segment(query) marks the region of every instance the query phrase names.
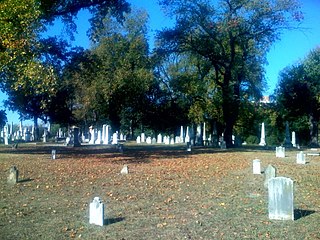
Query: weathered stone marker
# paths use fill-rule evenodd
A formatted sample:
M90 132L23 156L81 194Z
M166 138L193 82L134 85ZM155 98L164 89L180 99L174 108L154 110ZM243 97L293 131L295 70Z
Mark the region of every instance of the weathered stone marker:
M11 167L10 167L9 171L9 175L7 180L9 184L14 184L18 183L18 178L19 172L17 168L15 167L17 166L13 166Z
M273 166L269 164L267 168L265 169L264 174L264 186L267 190L268 186L268 181L272 178L276 177L276 168Z
M190 152L191 152L192 148L191 150L191 142L187 142L187 151Z
M285 147L279 146L281 147L276 147L276 157L281 158L285 158Z
M90 202L89 217L89 223L101 226L105 225L104 224L104 205L101 201L99 197L95 197L91 203Z
M290 178L282 177L271 178L268 182L268 205L269 219L280 220L294 220L293 194L293 182Z
M129 174L129 170L127 165L124 165L120 173L125 175L128 174Z
M297 155L297 159L296 160L297 164L305 164L306 162L306 154L303 153L303 151L300 151Z
M54 160L56 159L56 150L52 150L51 153L51 159Z
M254 161L253 159L253 174L261 174L261 166L260 161L259 159L255 159Z

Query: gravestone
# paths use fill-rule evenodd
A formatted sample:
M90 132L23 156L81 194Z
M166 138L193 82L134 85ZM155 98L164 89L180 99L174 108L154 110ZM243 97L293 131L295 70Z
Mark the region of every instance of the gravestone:
M303 151L300 151L297 155L297 159L296 160L297 164L305 164L306 162L306 154L303 153Z
M102 139L102 134L100 130L98 130L97 135L97 139L95 140L95 144L99 145L100 143L101 145Z
M18 183L18 178L19 172L17 168L15 167L17 166L12 166L9 170L9 175L7 180L9 184L14 184Z
M276 147L276 157L281 158L285 158L285 147L279 146L281 147Z
M127 165L124 165L120 173L125 175L128 174L129 174L129 170Z
M189 129L189 127L187 127L186 130L185 142L190 142Z
M260 141L259 145L261 146L265 146L266 145L265 136L265 127L264 123L262 123L261 128L261 134Z
M294 147L293 146L293 145L290 138L290 134L289 125L288 121L286 121L286 126L285 135L285 139L284 146L288 148Z
M253 174L261 174L261 166L260 161L259 159L255 159L254 161L253 159Z
M183 126L181 126L180 131L179 143L184 143L184 133Z
M95 131L93 127L94 126L90 126L89 128L89 132L90 136L89 144L94 144L95 140Z
M156 138L154 136L151 141L152 144L156 144L157 142Z
M187 142L187 151L190 152L191 152L191 142Z
M141 142L144 143L146 139L145 134L146 133L141 133Z
M293 147L297 147L296 140L296 134L293 130L292 135L292 145Z
M158 134L157 139L157 143L160 144L162 143L162 135L160 134Z
M101 201L99 197L95 197L91 203L90 202L89 217L89 223L101 226L105 225L104 224L104 205Z
M69 146L76 147L81 146L81 144L79 138L79 128L75 126L73 126L70 131L69 136L69 142L66 144Z
M174 143L174 139L173 136L170 140L170 144L173 145L175 142Z
M51 159L54 160L56 159L56 150L52 150L51 155Z
M118 143L118 132L114 132L116 133L113 133L112 142L112 144L117 145Z
M4 127L3 133L4 131L4 144L7 145L9 144L8 139L9 135L8 132L8 128L6 124Z
M141 137L139 135L136 139L136 143L139 144L141 143Z
M293 182L290 178L282 177L271 178L268 182L268 205L269 219L280 220L294 220L293 194Z
M146 143L149 144L153 143L152 142L152 141L151 137L147 137L146 139Z
M221 149L226 149L227 147L226 146L226 142L225 141L221 141L220 146Z
M273 166L269 164L265 170L264 173L264 186L267 190L268 186L268 182L271 178L275 178L276 176L276 168Z

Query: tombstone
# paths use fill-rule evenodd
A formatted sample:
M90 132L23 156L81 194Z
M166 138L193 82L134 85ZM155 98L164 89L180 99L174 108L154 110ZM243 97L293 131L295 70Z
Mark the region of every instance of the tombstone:
M152 144L156 144L157 142L156 138L152 138L151 142Z
M100 135L102 135L100 129L97 133L97 139L95 140L95 144L101 144L102 140L102 136Z
M173 145L174 145L175 141L174 143L174 138L170 138L172 139L168 138L170 139L170 144Z
M284 146L288 148L293 147L293 143L292 145L290 137L289 124L287 120L286 122L286 126L285 135L285 139Z
M124 136L121 132L120 137L120 141L123 141L124 140Z
M43 138L43 142L46 143L47 141L47 137L48 133L47 135L47 130L48 129L44 128ZM24 137L23 136L23 138L24 138Z
M56 159L56 150L52 150L51 153L51 159L54 160Z
M190 142L189 129L189 128L187 125L186 132L185 141L186 143Z
M207 140L206 135L206 125L207 124L203 123L203 131L202 138L204 144Z
M293 191L293 182L290 178L282 177L271 178L268 182L268 205L269 219L280 220L294 220Z
M254 161L253 159L253 174L261 174L261 166L260 161L259 159L255 159Z
M165 136L164 138L164 142L166 145L170 144L170 137L169 136Z
M146 139L146 143L149 144L153 143L152 142L152 141L151 137L147 137Z
M297 147L296 140L296 134L293 130L292 135L292 142L291 142L293 147Z
M160 144L162 143L162 135L160 134L158 134L157 139L157 143Z
M24 135L24 139L26 142L30 142L31 140L31 134L29 130L30 129L27 129Z
M226 149L227 147L226 146L226 142L225 141L221 141L220 146L221 149Z
M89 217L89 223L101 226L105 225L104 224L104 205L101 201L99 197L95 197L91 203L90 202Z
M4 132L3 130L4 134L4 144L7 145L9 144L8 139L8 128L6 124L4 127Z
M180 143L181 142L181 138L178 136L176 136L175 139L175 143Z
M268 186L268 182L271 178L275 178L276 176L276 168L273 166L269 164L265 170L264 173L264 186L267 190Z
M190 152L191 152L191 142L187 142L187 151Z
M285 147L279 146L281 147L276 147L276 157L281 158L285 158Z
M145 133L141 133L141 142L144 143L146 139L145 137Z
M19 172L17 168L15 167L17 166L12 166L9 170L9 175L7 180L9 184L14 184L18 183L18 178Z
M201 140L202 142L201 135L201 125L197 125L196 132L196 137L195 144L197 145L201 145Z
M141 137L139 135L136 139L136 143L139 144L141 143Z
M95 131L93 127L94 126L90 126L89 128L89 132L90 136L89 144L94 144L95 140Z
M116 133L113 133L112 140L112 144L117 145L118 143L118 132L114 132Z
M73 126L70 131L69 134L69 142L66 144L69 146L76 147L81 146L81 144L79 138L79 128L75 126Z
M18 135L18 139L21 140L22 138L23 132L23 128L22 121L20 121L19 130Z
M182 125L180 129L180 134L179 143L183 143L184 141L183 127Z
M297 155L297 156L296 160L297 164L305 164L306 162L306 154L303 153L303 151L300 151Z
M110 137L109 134L110 130L110 126L105 124L103 125L102 134L102 138L103 144L109 144Z
M262 146L266 146L265 135L265 128L264 121L261 126L261 136L259 145Z
M128 174L129 174L129 170L127 165L124 165L123 168L122 168L120 173L125 175Z

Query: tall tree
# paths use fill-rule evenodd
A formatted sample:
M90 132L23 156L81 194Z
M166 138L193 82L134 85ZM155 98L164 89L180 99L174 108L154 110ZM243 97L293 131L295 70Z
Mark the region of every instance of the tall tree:
M224 123L224 137L228 147L232 145L232 140L233 128L238 118L241 96L244 90L252 89L261 90L262 88L265 59L266 54L273 42L279 38L281 30L291 28L292 21L300 21L302 17L297 2L293 0L284 1L280 0L271 1L267 0L253 1L229 0L221 0L216 4L212 1L199 1L187 0L182 2L177 0L163 0L162 5L168 10L169 14L176 18L176 25L171 29L166 29L161 32L158 37L160 43L158 51L166 53L173 52L194 54L210 63L212 71L212 81L217 85L222 97L222 108Z
M295 129L303 140L308 141L310 145L317 146L318 144L318 127L320 116L320 100L319 96L320 86L320 48L316 48L309 53L303 61L296 65L287 67L281 72L277 88L275 92L279 110L283 113L285 120L292 122L294 125ZM308 139L304 139L305 131L309 131Z

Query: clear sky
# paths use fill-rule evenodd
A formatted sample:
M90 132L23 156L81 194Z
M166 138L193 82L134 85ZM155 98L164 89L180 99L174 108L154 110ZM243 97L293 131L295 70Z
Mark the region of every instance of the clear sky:
M320 0L300 0L302 4L302 10L304 14L304 21L300 26L306 30L284 32L280 40L273 45L267 56L268 64L266 67L266 76L268 87L265 92L265 96L272 94L277 84L279 72L284 68L293 64L302 59L313 49L320 45L320 19L319 15L320 11ZM164 15L156 0L127 0L132 6L145 9L149 14L150 18L149 25L149 39L152 46L153 41L153 37L156 31L172 24L172 21ZM79 13L77 22L78 32L75 37L75 41L72 44L86 48L90 47L90 44L86 33L89 27L88 14L85 10ZM50 29L49 34L65 35L65 34L58 21L57 24ZM7 111L7 115L9 123L13 122L18 124L18 114ZM5 98L4 94L0 95L0 100Z

